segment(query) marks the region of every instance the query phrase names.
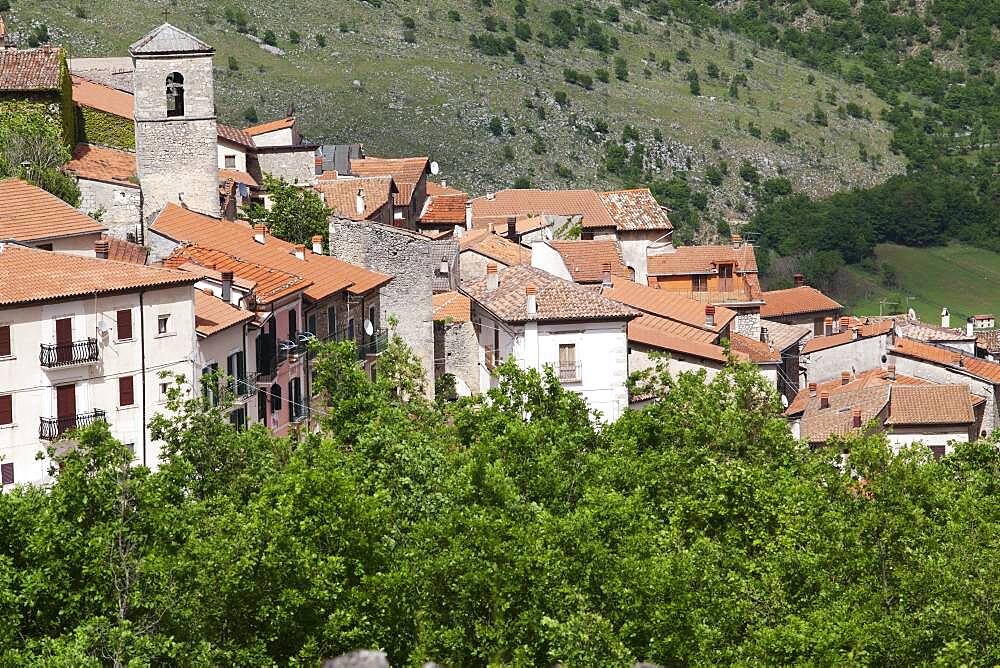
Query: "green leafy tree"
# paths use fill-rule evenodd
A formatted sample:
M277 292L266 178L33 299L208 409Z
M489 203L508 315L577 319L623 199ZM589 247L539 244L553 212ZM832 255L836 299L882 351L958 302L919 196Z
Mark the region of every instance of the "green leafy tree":
M328 236L328 219L333 212L326 207L318 193L310 189L289 184L282 180L265 175L263 186L271 201L271 209L266 209L263 205L252 203L244 208L244 214L251 223L266 225L274 236L293 243L310 245L313 235Z

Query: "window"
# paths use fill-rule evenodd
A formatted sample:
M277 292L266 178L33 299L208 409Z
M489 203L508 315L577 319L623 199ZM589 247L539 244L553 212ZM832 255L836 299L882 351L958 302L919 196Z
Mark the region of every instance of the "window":
M575 354L576 344L559 344L559 366L558 373L560 381L575 381L579 380L579 369Z
M124 340L133 338L132 323L132 314L131 309L118 310L116 315L117 325L117 336L118 340Z
M294 342L297 335L297 314L295 309L288 310L288 339Z
M134 393L133 376L119 377L119 406L130 406L134 405Z
M257 399L258 420L266 426L267 424L267 392L262 389L258 390Z
M132 443L126 443L122 445L126 448L127 448L130 453L134 456L135 454L135 444L134 442Z
M13 424L12 402L13 396L9 394L7 395L0 395L0 425Z
M225 168L230 169L236 169L236 155L224 155L224 162Z
M179 72L173 72L166 77L166 113L167 117L179 117L184 115L184 78Z
M692 292L698 293L699 292L708 292L708 277L704 275L694 275L691 277L692 285Z
M162 382L159 384L160 400L165 401L168 397L170 386L170 382Z
M293 421L304 415L304 410L302 405L301 386L301 378L291 378L288 383L288 407L289 419Z
M246 366L244 353L241 350L231 354L227 358L227 363L226 373L230 380L229 385L230 390L235 394L239 396L245 396L247 392Z
M492 363L495 367L500 364L500 350L499 327L494 323L493 332L494 336L493 349L493 358Z
M945 456L946 446L942 445L935 445L929 447L935 460L938 460Z
M0 464L0 484L5 485L12 485L14 482L14 465L10 462Z
M315 335L317 327L317 320L315 314L310 314L307 318L307 332L311 334Z
M11 344L10 327L9 325L0 326L0 357L9 356L12 354Z
M229 421L232 426L234 426L237 431L243 431L246 427L246 411L245 407L241 407L229 413Z
M157 322L158 334L164 335L168 333L169 321L169 315L159 315Z
M815 318L814 321L814 336L824 336L824 318Z
M211 363L202 368L202 387L206 407L210 405L217 406L220 400L218 388L218 363Z
M282 395L280 386L275 383L270 387L271 403L271 409L274 413L280 411L282 403Z
M355 336L355 332L354 319L350 318L348 321L347 338L349 340L354 340Z
M328 336L336 341L337 333L337 327L336 306L330 306L327 310L327 316Z
M722 292L731 292L733 289L733 264L723 264L719 266L719 290Z

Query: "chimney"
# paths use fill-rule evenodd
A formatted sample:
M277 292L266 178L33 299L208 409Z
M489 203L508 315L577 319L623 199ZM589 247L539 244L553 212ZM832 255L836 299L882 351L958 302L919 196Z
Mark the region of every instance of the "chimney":
M528 284L525 289L526 299L526 311L529 316L533 316L537 314L537 289L533 284Z
M972 338L974 335L974 319L970 316L967 321L966 328L966 334L968 338Z
M861 427L862 422L861 417L861 410L858 406L852 409L852 424L853 428L857 429Z
M224 302L231 303L233 276L233 271L223 271L221 274L221 297Z
M950 313L947 307L943 307L941 313L941 328L950 328Z
M796 273L793 278L794 278L794 283L795 287L801 287L805 285L805 279L804 275L800 273Z
M609 263L602 263L602 286L611 288L612 284L611 264Z
M446 188L447 186L447 181L444 179L442 179L440 184L442 188Z
M843 371L841 374L841 385L846 385L850 382L851 374L847 371Z
M253 228L253 235L254 241L261 244L265 243L265 241L267 234L267 227L264 225L255 225Z
M842 316L839 320L839 331L843 332L848 330L850 326L850 318L847 316Z
M496 291L499 286L499 277L497 271L497 265L494 263L488 263L486 270L487 273L486 278L486 292L489 293Z
M768 343L769 339L768 334L768 329L765 327L761 327L760 332L760 341L764 343Z
M467 198L465 205L465 227L467 230L471 230L473 226L473 215L472 200Z
M495 198L495 193L489 191L486 195L486 199L489 201L493 201Z
M957 356L956 362L959 367L963 367L965 366L965 362L964 361L965 357L964 354L960 353Z
M715 307L712 305L706 305L705 310L705 324L707 327L714 328L715 326Z
M741 235L735 233L731 235L731 240L733 248L739 248L742 244L742 239Z
M294 254L297 259L301 260L305 260L305 246L302 244L298 244L294 246Z
M507 228L507 236L509 240L516 243L517 241L516 218L512 216L506 218Z
M896 377L896 366L894 362L889 362L887 369L886 379L889 380L894 381Z
M820 393L820 409L825 409L829 408L829 394L826 390Z
M440 261L439 268L439 273L443 275L449 274L450 270L450 266L447 257L442 257Z
M815 397L817 393L817 383L813 382L814 383L809 383L808 388L810 398L811 397Z
M99 259L108 259L109 255L110 244L108 240L100 239L94 242L95 256Z
M363 188L359 188L356 195L355 202L356 214L359 216L363 215L366 208L365 195Z
M824 335L829 336L833 335L833 319L830 317L826 317L824 320Z
M314 235L311 239L312 247L312 251L314 254L321 255L323 254L323 239L321 235Z

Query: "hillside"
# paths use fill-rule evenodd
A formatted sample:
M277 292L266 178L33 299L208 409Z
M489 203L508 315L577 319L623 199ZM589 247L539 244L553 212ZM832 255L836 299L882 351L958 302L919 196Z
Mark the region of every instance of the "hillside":
M653 181L686 171L691 189L707 193L709 209L727 217L744 217L755 208L753 198L738 172L743 159L754 165L763 179L785 176L796 189L815 195L880 182L902 166L889 150L890 128L877 120L886 105L864 88L802 66L781 52L756 47L747 39L714 29L694 28L679 21L659 22L635 8L615 16L605 6L577 4L560 26L551 13L568 5L550 0L529 3L452 0L435 0L419 6L396 1L369 3L347 0L335 9L308 3L176 0L153 3L130 0L13 0L7 24L25 41L28 32L46 24L51 42L65 45L73 56L124 55L128 44L164 18L216 46L217 100L221 119L240 126L251 107L261 120L284 114L293 105L307 136L318 141L363 142L372 155L429 154L442 165L442 178L476 192L508 186L521 176L540 186L613 186L629 180ZM609 175L603 168L606 141L620 141L627 125L635 126L644 149L640 179ZM262 36L272 29L281 53L264 50L247 31ZM581 33L563 48L554 45L567 25ZM566 81L567 68L592 81L592 90ZM729 167L714 174L719 187L704 182L706 169L722 161ZM627 82L615 78L615 58L626 59ZM698 72L700 95L692 95L691 70ZM494 115L501 120L496 138L489 125ZM470 34L486 40L477 50L470 42ZM290 43L291 30L299 33L299 44ZM816 123L818 109L828 125ZM634 155L635 134L627 145ZM555 102L564 91L567 103ZM499 49L504 55L483 55Z

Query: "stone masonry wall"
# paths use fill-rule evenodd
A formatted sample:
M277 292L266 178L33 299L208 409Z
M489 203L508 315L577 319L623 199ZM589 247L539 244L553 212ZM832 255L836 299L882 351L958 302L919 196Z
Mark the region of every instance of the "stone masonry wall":
M312 182L315 178L314 153L308 150L297 150L279 151L261 150L256 156L258 167L261 175L268 174L276 178L280 178L289 183L296 183L303 184Z
M110 236L125 239L129 233L134 233L142 226L141 205L142 199L140 188L113 184L85 179L81 179L77 181L81 192L80 210L88 214L103 210L101 222L108 227Z
M449 372L456 377L456 385L459 396L466 396L480 393L478 359L479 352L478 337L472 322L435 322L435 378Z

